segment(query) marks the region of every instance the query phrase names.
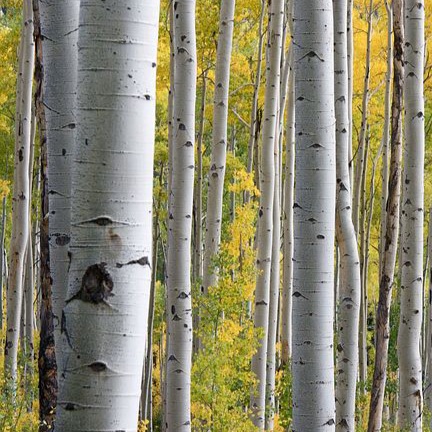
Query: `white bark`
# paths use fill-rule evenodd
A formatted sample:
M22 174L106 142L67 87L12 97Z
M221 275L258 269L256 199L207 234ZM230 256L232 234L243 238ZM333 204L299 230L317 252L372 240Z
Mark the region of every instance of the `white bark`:
M347 50L347 0L333 0L334 12L334 37L335 73L334 78L335 94L336 136L336 160L337 164L336 175L337 179L336 196L336 236L338 244L340 261L338 308L338 319L337 323L338 333L337 356L336 400L336 431L355 431L355 408L358 361L358 341L361 283L359 255L357 245L356 234L352 220L351 195L351 190L349 170L349 111L348 107L349 93Z
M366 50L365 69L362 103L362 116L358 142L358 146L356 158L354 183L353 186L353 221L355 230L358 236L360 229L359 223L361 210L362 179L363 167L366 162L365 156L366 148L366 143L367 121L369 100L370 72L372 43L372 32L373 28L372 24L373 18L373 0L370 0L367 12L368 25L366 45L367 44Z
M387 375L388 351L390 328L389 318L398 242L399 222L402 146L402 119L403 71L404 67L403 52L403 43L404 39L403 22L402 0L393 0L394 53L393 62L394 69L392 110L391 119L391 154L387 204L386 209L386 229L384 253L382 264L382 271L380 275L379 298L376 320L375 344L376 348L373 381L372 385L368 427L368 432L381 431L385 388Z
M283 364L287 364L292 355L292 307L293 249L293 216L294 194L295 137L295 105L294 72L292 69L289 76L288 93L288 111L286 129L286 152L285 175L284 207L283 238L283 280L281 320L282 322L281 334L282 346L282 354L281 359ZM290 61L292 64L293 50L290 51Z
M296 115L296 179L294 213L293 335L293 354L292 358L293 380L293 431L299 432L316 430L335 431L335 404L333 355L334 279L335 194L336 184L334 92L333 21L332 0L313 0L308 2L294 2L294 23Z
M258 381L257 387L252 391L251 398L252 418L255 426L263 431L265 418L266 372L269 310L270 298L270 275L272 256L273 214L274 184L275 184L274 147L278 145L276 134L278 118L280 78L280 63L281 57L284 10L284 0L272 0L269 18L269 39L268 43L269 59L267 67L265 97L261 171L260 182L260 188L261 192L259 214L257 261L258 275L256 281L254 327L263 329L263 337L259 340L260 345L252 360L252 370Z
M17 83L17 106L15 152L14 180L12 210L12 229L10 251L10 267L7 298L7 327L5 347L5 369L6 377L16 380L17 374L18 342L21 316L21 309L23 293L23 283L24 261L29 229L29 206L31 195L29 180L29 172L31 137L32 109L32 89L34 62L33 15L32 0L25 0L23 4L23 23L21 37Z
M206 221L203 275L203 289L205 294L210 286L215 286L218 280L216 267L214 268L213 261L219 250L222 222L223 198L224 184L226 165L226 154L228 141L227 134L228 104L230 73L230 68L234 22L235 0L222 0L221 4L216 66L213 114L213 122L212 145L210 168L208 176L208 191Z
M194 171L195 115L196 77L197 60L196 54L195 15L195 0L179 0L174 4L175 78L175 90L173 112L174 119L173 132L171 198L169 219L167 280L168 286L167 321L168 338L167 342L166 407L166 431L191 431L190 393L192 352L192 310L191 287L191 247Z
M401 251L402 257L401 280L401 305L398 337L399 385L399 400L398 423L401 428L408 428L412 431L421 431L423 399L422 394L422 372L421 339L423 307L423 231L424 213L423 209L424 191L424 154L425 146L423 80L425 39L424 34L425 8L423 0L405 0L404 6L405 28L405 80L404 99L405 113L404 118L405 144L401 225Z
M43 52L44 75L43 80L43 102L45 106L46 133L48 157L49 225L50 268L52 281L52 299L54 334L58 372L59 379L63 371L62 350L60 346L60 336L61 314L66 296L69 260L68 251L70 240L70 228L71 165L74 146L75 116L74 111L77 83L77 65L78 51L77 47L78 31L79 0L59 0L54 2L41 0L39 4Z
M432 309L431 305L432 301L432 234L432 207L429 210L428 239L428 263L427 270L429 277L428 318L427 329L426 356L424 392L424 402L429 411L432 411L432 337ZM432 418L430 424L432 426Z
M64 376L58 400L56 430L63 432L80 432L92 430L136 432L151 283L153 168L156 90L156 61L159 9L159 2L152 0L126 0L120 3L114 0L82 0L80 6L78 69L78 87L76 107L76 144L73 156L69 287L61 320L63 342Z

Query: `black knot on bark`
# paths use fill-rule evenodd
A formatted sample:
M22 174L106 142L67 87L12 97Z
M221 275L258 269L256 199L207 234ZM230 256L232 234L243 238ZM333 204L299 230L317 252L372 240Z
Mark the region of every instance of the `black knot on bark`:
M82 279L80 295L81 300L87 302L97 304L106 301L109 297L113 296L112 292L114 284L110 274L109 273L106 268L106 263L98 263L87 268Z

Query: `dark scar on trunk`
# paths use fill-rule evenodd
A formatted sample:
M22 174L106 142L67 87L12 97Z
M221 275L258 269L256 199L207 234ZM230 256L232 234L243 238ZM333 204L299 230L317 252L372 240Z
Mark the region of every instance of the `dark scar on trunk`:
M138 264L144 266L148 265L151 270L151 265L149 261L147 256L144 256L137 260L132 260L124 264L120 263L117 263L116 266L117 268L121 268L125 266L130 265Z

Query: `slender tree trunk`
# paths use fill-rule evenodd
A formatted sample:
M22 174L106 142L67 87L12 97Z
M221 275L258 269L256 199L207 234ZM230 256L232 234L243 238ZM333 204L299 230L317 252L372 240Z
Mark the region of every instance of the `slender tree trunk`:
M281 332L282 348L281 360L283 365L287 365L291 357L292 349L292 295L293 273L293 215L294 193L295 138L295 106L294 71L291 70L288 87L288 110L286 130L286 153L285 176L284 216L283 253L283 280L282 303L282 328ZM290 61L292 66L293 52L292 48L290 55Z
M49 263L49 256L48 225L49 205L47 171L47 153L45 117L45 110L42 92L43 80L42 38L40 30L39 0L33 0L34 18L34 32L36 44L36 55L35 74L36 88L35 97L36 115L38 123L40 146L40 167L41 211L40 236L40 341L38 361L39 377L39 432L47 432L53 430L57 399L57 369L54 343L51 286L51 281Z
M17 368L19 329L21 317L21 308L23 292L23 278L25 253L28 239L29 223L29 206L31 195L29 184L29 164L31 137L32 107L32 90L34 63L33 16L33 9L31 0L25 0L23 4L23 24L21 36L22 40L17 85L22 90L18 90L16 128L14 181L13 194L12 217L13 221L11 234L9 288L7 298L7 329L5 347L5 369L6 377L15 381L17 377Z
M292 359L293 381L293 431L322 430L335 431L335 403L333 355L334 251L336 191L336 171L334 95L333 16L332 1L313 0L308 2L294 2L294 23L296 115L296 179L294 213L293 339L293 355Z
M347 53L348 75L348 107L349 127L348 131L349 137L348 136L349 147L348 151L350 180L351 190L353 185L353 151L353 96L354 76L353 72L354 58L354 38L353 15L353 8L354 0L348 0L347 7Z
M382 417L385 387L387 374L386 370L388 361L389 327L389 317L396 259L399 227L399 217L401 174L402 144L402 113L404 69L403 62L403 46L404 42L403 21L402 0L393 0L394 41L394 70L391 127L391 155L387 207L385 252L383 257L382 272L380 276L379 298L376 321L376 349L374 371L371 396L368 428L368 432L380 431L382 426Z
M353 217L354 227L357 234L359 233L360 228L359 224L361 209L362 180L363 166L365 162L365 156L366 138L369 96L370 76L372 31L373 27L373 0L370 0L367 12L368 21L367 40L364 81L362 105L362 117L360 130L359 134L357 154L355 168L355 175L353 189Z
M275 177L274 154L275 145L278 145L276 137L276 127L278 119L280 76L280 67L284 10L284 2L280 0L272 0L269 18L269 38L268 42L269 60L267 65L264 116L260 188L261 194L259 212L257 263L258 273L256 282L254 326L263 329L263 335L259 342L260 346L252 359L252 370L258 381L257 386L251 393L251 406L253 413L253 424L262 431L265 425L266 385L266 375L268 331L270 296L270 286L272 258L273 218L273 208Z
M247 172L252 173L254 162L254 157L256 160L257 154L255 150L257 140L259 135L257 132L259 128L258 103L261 80L264 36L265 36L264 27L264 22L266 7L266 0L261 0L261 10L258 33L259 39L258 38L257 65L254 87L254 92L252 101L250 125L247 164ZM250 198L250 194L247 190L245 193L245 203L249 202Z
M338 330L336 394L336 431L355 431L355 410L358 358L358 341L361 283L359 256L356 238L356 234L352 220L351 201L352 203L349 169L349 111L348 107L349 95L347 46L347 0L337 0L332 2L334 7L334 51L335 61L334 68L336 131L336 176L337 180L336 193L336 236L339 250L340 264L338 305L339 305L337 326Z
M2 197L2 216L1 220L0 243L0 330L3 329L3 323L4 319L3 314L3 285L5 278L4 279L5 273L5 249L4 251L5 243L5 235L6 213L6 197Z
M402 428L408 428L412 431L421 431L423 406L421 341L423 308L423 233L424 213L423 209L424 193L424 155L425 147L424 124L423 75L424 65L424 25L425 17L424 2L420 0L405 0L404 7L405 29L405 81L404 97L405 113L404 117L405 127L405 154L404 159L402 212L401 221L401 250L402 260L400 318L398 337L399 389L398 425Z
M190 394L191 378L192 346L192 323L191 270L190 272L194 172L195 112L196 82L196 69L195 0L178 0L175 4L174 35L175 47L175 92L173 112L174 118L172 161L171 204L169 217L168 278L167 328L168 330L166 376L166 430L184 432L191 430Z
M432 346L432 306L431 308L432 300L432 231L432 207L429 210L428 240L428 253L429 261L427 269L429 276L429 294L428 301L429 299L428 310L428 337L426 346L427 354L424 389L424 395L425 405L430 412L432 412L432 352L431 354ZM432 426L432 420L431 418L430 426Z
M77 63L78 51L77 46L78 30L79 0L63 0L54 2L39 1L41 30L42 36L44 73L43 80L43 103L45 107L46 134L48 154L48 178L50 218L49 229L50 264L54 333L58 371L59 383L61 385L62 372L65 366L62 357L63 351L60 347L61 312L63 308L68 284L68 271L69 261L68 252L70 240L70 228L71 169L75 130L75 114L74 110L77 84Z
M223 196L226 165L226 155L228 139L227 135L228 103L230 75L230 67L234 21L235 0L222 0L220 14L219 34L217 48L217 58L216 62L213 119L212 149L210 167L208 178L208 191L206 221L203 275L203 290L205 295L210 287L218 284L217 270L214 265L214 260L218 253L221 235L223 203Z
M383 149L382 154L382 161L381 178L382 182L381 195L380 235L379 254L379 275L382 271L382 259L384 255L386 225L386 207L388 196L389 168L389 156L391 103L392 78L393 72L393 43L392 39L393 31L393 23L392 8L391 4L386 1L387 21L387 65L386 78L385 101L384 124L382 140L382 145Z
M139 403L148 318L151 278L152 242L153 150L154 145L156 92L156 60L159 14L159 1L126 0L120 3L114 0L82 0L80 6L78 73L78 87L76 109L77 132L72 181L70 263L68 292L61 320L65 366L58 400L56 428L63 432L137 430Z
M274 149L274 169L275 173L274 184L273 215L273 229L271 259L270 289L269 294L269 312L266 373L266 403L265 430L273 431L274 426L274 417L276 408L275 391L276 365L276 352L277 330L279 305L280 283L280 233L281 229L280 214L280 165L279 140L276 138ZM279 123L276 123L275 136L280 138L279 129Z

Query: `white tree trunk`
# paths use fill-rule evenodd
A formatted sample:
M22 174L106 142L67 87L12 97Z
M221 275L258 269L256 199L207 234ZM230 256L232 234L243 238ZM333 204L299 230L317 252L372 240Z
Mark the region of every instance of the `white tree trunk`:
M333 355L334 277L335 196L336 182L334 94L333 14L332 0L313 0L306 2L297 1L294 5L294 50L296 106L296 179L294 213L293 335L293 354L292 358L293 380L293 431L299 432L320 430L335 431L335 404Z
M235 0L222 0L221 4L216 66L213 114L212 150L208 182L208 191L206 221L203 275L203 287L205 295L209 287L217 285L217 269L213 266L213 261L219 250L222 222L223 198L224 184L226 165L226 154L228 141L227 134L228 105L230 74L230 68L234 22Z
M77 47L78 31L79 0L59 0L54 2L40 1L39 5L43 52L44 75L43 80L43 102L45 106L46 133L48 157L49 227L50 266L52 282L52 298L54 334L58 372L59 381L64 367L60 345L61 314L66 296L69 264L68 252L70 240L70 228L71 165L74 146L75 116L74 109L77 87L77 65L78 51Z
M34 63L33 16L33 9L31 0L25 0L23 4L23 21L19 57L19 66L17 82L17 106L15 152L14 180L12 210L12 230L10 248L10 267L7 298L7 327L5 347L5 372L7 377L15 381L17 377L18 344L21 315L21 309L23 293L23 283L24 261L29 229L29 206L31 195L29 179L30 148L31 144L32 102L32 90Z
M404 67L403 60L403 21L402 0L393 0L394 51L393 64L394 68L391 128L391 154L386 217L386 229L384 253L382 264L382 271L380 275L379 298L376 319L375 359L373 380L371 394L368 428L368 432L381 431L385 388L387 375L388 351L390 328L389 316L398 242L401 174L402 146L402 117L403 71Z
M120 3L114 0L82 0L80 7L78 70L78 88L76 108L76 145L73 155L69 286L61 320L61 328L63 339L64 376L58 400L56 430L67 432L137 430L138 413L151 283L153 167L156 91L156 59L159 18L159 2L152 0L126 0Z
M352 220L351 195L351 190L349 170L349 111L348 107L349 93L347 50L347 0L333 1L334 9L334 37L335 73L334 77L335 93L336 139L337 184L336 191L336 236L339 250L340 264L337 330L338 328L336 395L336 431L355 431L355 406L358 360L358 341L361 283L359 256L357 245L356 234Z
M285 366L290 360L292 352L292 311L293 257L293 215L294 193L295 138L295 105L294 72L292 69L289 76L288 93L288 109L286 131L286 152L285 175L284 204L284 219L283 226L284 230L283 239L283 281L281 318L282 324L281 333L282 349L281 360ZM292 66L293 53L293 49L290 50L290 62Z
M363 167L366 162L365 154L366 152L366 142L367 122L369 99L370 74L372 43L372 32L373 28L372 24L373 20L373 0L370 0L367 12L368 25L366 45L367 44L366 50L365 69L362 103L362 116L358 142L358 146L356 158L354 183L353 186L353 221L355 230L358 236L360 229L359 222L362 209L361 208L362 182Z
M256 281L254 327L263 329L263 337L259 340L260 345L252 360L252 370L258 380L257 387L252 390L251 399L252 418L256 427L263 431L265 425L267 345L270 296L270 275L272 256L273 214L274 184L275 184L274 147L277 143L276 134L276 127L278 120L280 77L280 63L281 57L284 9L284 0L272 0L269 18L269 39L268 43L269 59L267 67L264 113L261 174L260 179L260 188L261 192L259 214L257 261L258 275Z
M423 306L423 231L424 213L423 209L424 191L424 154L425 146L423 80L425 39L424 34L425 9L423 0L405 0L404 6L405 30L405 80L404 99L405 113L404 117L405 131L405 145L401 226L401 255L402 253L400 319L398 335L399 387L399 400L398 423L401 428L408 428L412 431L422 431L422 410L423 406L421 341Z
M432 230L432 207L429 210L428 239L428 263L427 270L429 277L429 295L428 299L429 301L427 330L426 355L424 394L424 401L426 406L429 411L432 411L432 337L432 309L431 305L432 297ZM432 418L431 420L430 426L432 426Z
M192 351L192 310L191 287L191 244L194 174L195 112L196 84L196 69L195 0L179 0L174 4L175 81L174 86L175 90L173 111L174 121L173 127L172 172L169 219L167 281L168 285L167 312L167 326L168 338L167 342L166 427L167 432L178 431L185 432L191 430L190 395Z

